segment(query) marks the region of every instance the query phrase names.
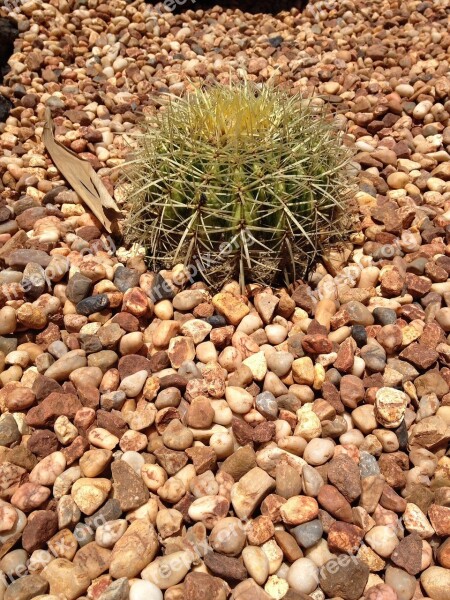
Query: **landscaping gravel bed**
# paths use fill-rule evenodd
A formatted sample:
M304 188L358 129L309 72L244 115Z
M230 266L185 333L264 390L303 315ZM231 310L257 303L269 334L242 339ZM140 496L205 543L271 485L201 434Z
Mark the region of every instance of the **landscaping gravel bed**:
M140 1L32 1L20 4L16 13L19 34L0 93L14 105L0 129L0 519L0 599L9 600L227 600L311 599L386 600L450 600L450 342L450 33L450 8L447 1L367 0L311 3L307 9L272 14L215 8L166 13ZM124 161L134 143L142 116L158 109L162 93L181 95L201 82L223 82L246 73L251 80L274 83L327 104L356 151L360 229L352 234L349 245L326 256L306 282L298 281L287 290L249 286L244 297L236 281L212 291L180 265L169 271L149 272L141 248L127 248L105 230L52 164L41 140L46 106L52 110L56 139L91 164L125 212L127 187L120 179Z

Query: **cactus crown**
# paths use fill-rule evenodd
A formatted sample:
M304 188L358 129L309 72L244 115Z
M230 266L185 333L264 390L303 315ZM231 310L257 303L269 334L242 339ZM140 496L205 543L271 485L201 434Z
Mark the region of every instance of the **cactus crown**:
M193 265L213 287L218 287L231 277L269 284L280 274L288 281L303 275L310 264L324 249L347 236L353 189L348 167L353 153L342 142L342 137L324 111L311 103L267 85L260 88L248 82L199 90L180 99L171 100L158 114L146 120L135 153L126 170L129 187L129 213L124 230L127 241L145 246L154 267L163 266L169 268L178 262Z

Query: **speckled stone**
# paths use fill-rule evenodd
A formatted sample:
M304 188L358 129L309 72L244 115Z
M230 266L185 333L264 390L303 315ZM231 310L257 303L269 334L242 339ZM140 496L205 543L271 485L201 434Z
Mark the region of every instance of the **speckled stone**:
M365 478L370 476L377 475L381 472L377 462L376 458L372 455L367 452L361 452L360 455L359 465L359 469L361 474L361 478Z

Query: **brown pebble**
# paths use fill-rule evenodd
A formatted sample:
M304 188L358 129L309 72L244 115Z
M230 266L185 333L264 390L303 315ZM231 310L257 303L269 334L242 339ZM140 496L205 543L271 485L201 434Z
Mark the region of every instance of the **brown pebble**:
M345 498L334 486L328 485L324 485L320 490L317 498L321 506L323 506L330 514L339 519L348 523L352 523L353 521L351 506Z
M247 576L247 572L241 560L223 555L213 552L209 552L204 556L204 561L209 570L217 576L229 581L243 581Z

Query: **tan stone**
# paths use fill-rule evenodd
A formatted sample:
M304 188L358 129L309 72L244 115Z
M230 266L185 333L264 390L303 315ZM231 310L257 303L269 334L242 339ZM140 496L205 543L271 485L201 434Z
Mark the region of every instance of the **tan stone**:
M250 311L249 307L241 298L234 295L229 292L222 292L215 295L212 299L213 305L217 312L225 317L232 325L237 326L240 322Z
M118 541L114 547L111 556L110 569L110 573L113 578L117 579L124 577L132 578L137 576L155 557L159 546L156 532L152 524L146 519L138 519L133 521L125 533Z
M357 553L357 557L364 563L368 566L371 572L378 572L383 570L386 566L386 562L367 545L362 545L359 549Z
M63 597L69 600L74 600L84 594L91 582L88 573L83 569L75 565L68 560L63 558L57 558L48 564L40 574L50 584L50 594Z
M90 542L84 546L77 552L73 561L73 564L84 570L88 573L90 579L93 580L109 569L111 553L109 549L101 547L95 542Z
M235 483L231 491L231 503L236 514L239 518L244 519L252 515L254 511L269 491L275 487L275 480L259 467L254 467L239 480L239 482Z
M316 499L306 496L297 495L290 498L284 503L280 510L280 512L283 522L290 525L299 525L315 519L317 517L319 508Z
M412 533L416 533L423 539L431 538L435 533L433 528L425 515L417 505L413 503L407 503L406 509L403 516L405 529Z

